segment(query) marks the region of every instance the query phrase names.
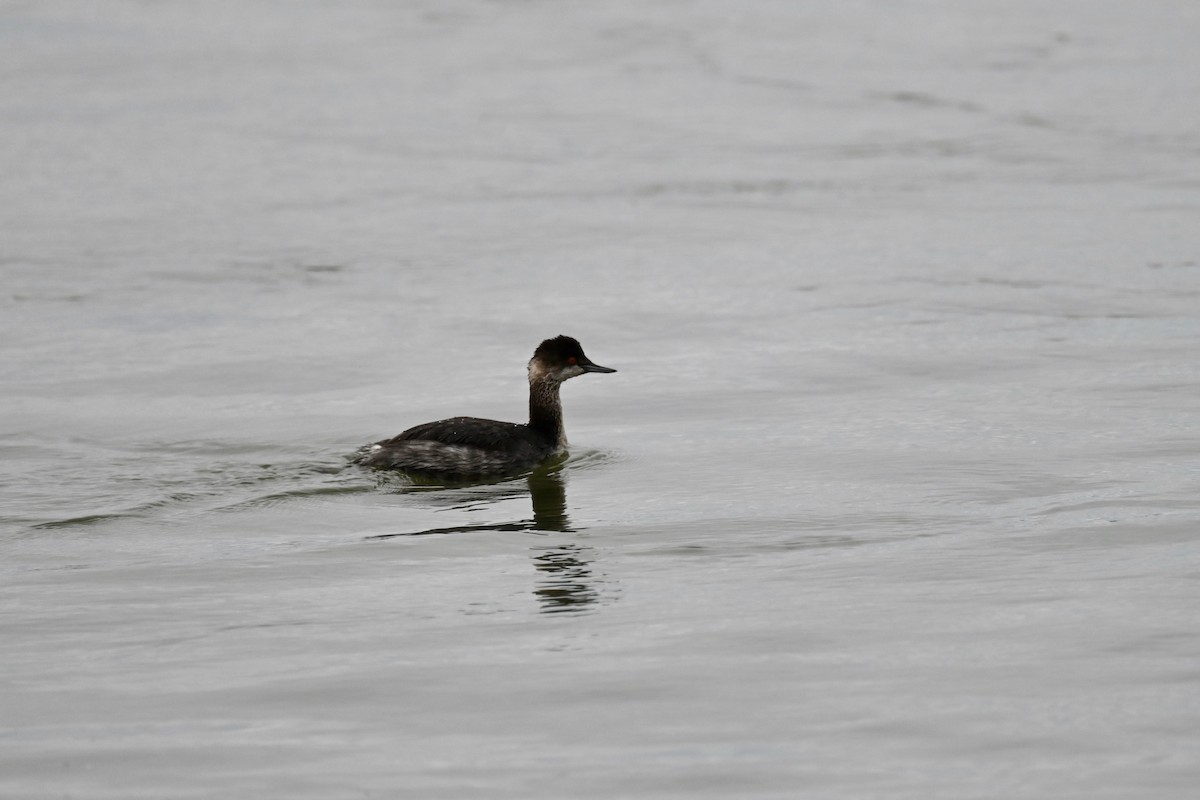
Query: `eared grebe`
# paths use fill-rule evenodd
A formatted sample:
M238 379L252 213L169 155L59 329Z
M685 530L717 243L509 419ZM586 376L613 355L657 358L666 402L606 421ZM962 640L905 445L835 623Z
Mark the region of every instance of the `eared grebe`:
M564 381L588 372L613 373L615 369L597 365L586 357L577 339L561 335L539 345L528 365L529 393L529 423L522 424L468 417L458 417L417 425L390 439L363 447L355 454L355 463L372 468L396 470L423 476L450 478L464 478L521 473L565 450L567 442L563 425L559 388Z

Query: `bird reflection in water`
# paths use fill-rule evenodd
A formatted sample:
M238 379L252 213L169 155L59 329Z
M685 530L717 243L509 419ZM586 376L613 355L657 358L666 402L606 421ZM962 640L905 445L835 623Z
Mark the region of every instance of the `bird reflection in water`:
M540 578L534 592L544 613L577 612L586 610L600 599L592 567L594 548L575 543L534 546L533 564ZM413 532L376 535L367 539L380 540L405 537L476 532L576 532L571 528L567 509L565 483L561 463L547 468L536 470L528 476L526 483L532 502L532 518L512 522L442 527ZM491 500L507 499L524 492L514 481L501 490L486 497ZM433 487L412 486L404 491L431 491Z
M532 559L536 569L545 574L534 591L541 604L543 613L580 611L595 603L598 598L598 592L592 584L591 559L587 557L592 548L576 545L562 545L555 547L539 548L543 551Z

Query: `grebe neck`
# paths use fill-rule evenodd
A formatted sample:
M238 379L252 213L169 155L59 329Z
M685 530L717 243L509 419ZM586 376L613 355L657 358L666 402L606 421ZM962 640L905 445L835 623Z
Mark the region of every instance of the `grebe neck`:
M561 382L544 378L538 379L531 376L529 406L529 427L553 440L558 447L565 447L567 443L562 418L562 410L559 391Z

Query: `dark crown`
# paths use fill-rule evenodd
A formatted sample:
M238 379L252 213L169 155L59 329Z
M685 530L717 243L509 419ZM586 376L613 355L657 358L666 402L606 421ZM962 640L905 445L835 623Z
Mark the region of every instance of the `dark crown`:
M539 345L534 354L534 359L550 362L565 362L572 357L579 359L585 358L582 348L577 340L568 336L560 335L554 338L545 340Z

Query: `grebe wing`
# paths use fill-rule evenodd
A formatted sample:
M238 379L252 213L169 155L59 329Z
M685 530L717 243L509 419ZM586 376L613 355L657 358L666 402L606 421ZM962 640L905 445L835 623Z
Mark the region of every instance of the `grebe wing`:
M469 417L456 417L415 426L382 443L383 445L408 441L432 441L450 445L457 445L490 450L499 450L510 448L517 443L531 443L532 433L526 425Z

